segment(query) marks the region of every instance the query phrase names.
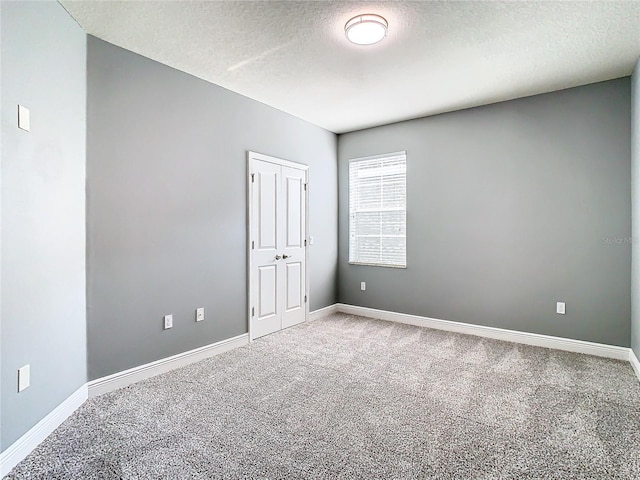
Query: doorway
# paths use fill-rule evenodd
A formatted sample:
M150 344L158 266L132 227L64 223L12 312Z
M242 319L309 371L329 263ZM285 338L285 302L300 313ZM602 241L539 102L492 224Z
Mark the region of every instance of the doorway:
M249 289L248 301L249 307L249 335L252 340L305 321L308 316L308 262L307 256L308 208L308 166L248 151L249 237L248 241Z

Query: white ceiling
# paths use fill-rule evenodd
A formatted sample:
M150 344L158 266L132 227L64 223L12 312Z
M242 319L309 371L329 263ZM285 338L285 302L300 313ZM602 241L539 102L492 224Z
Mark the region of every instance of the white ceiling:
M605 2L549 1L412 1L385 2L331 1L60 1L87 33L279 109L337 133L581 85L629 75L640 53L640 1L629 0ZM378 13L389 21L388 37L377 45L367 47L350 44L344 34L344 23L359 13Z

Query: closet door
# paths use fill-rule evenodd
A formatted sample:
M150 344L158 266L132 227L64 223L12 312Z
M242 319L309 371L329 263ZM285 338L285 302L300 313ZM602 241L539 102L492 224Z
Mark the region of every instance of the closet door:
M305 185L306 171L282 166L282 190L284 213L283 223L285 228L282 245L283 285L284 301L282 311L282 328L290 327L305 320L305 266L305 240L306 236L305 227L306 223L305 210Z
M249 160L250 176L249 190L250 198L250 283L250 337L254 339L304 321L307 315L306 300L306 168L296 168L294 164L250 152Z

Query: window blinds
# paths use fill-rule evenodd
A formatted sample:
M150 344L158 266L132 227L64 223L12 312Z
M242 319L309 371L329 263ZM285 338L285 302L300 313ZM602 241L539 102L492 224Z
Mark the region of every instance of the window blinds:
M406 151L382 156L351 160L349 164L349 211L350 215L349 228L350 239L349 248L349 263L396 267L406 267Z

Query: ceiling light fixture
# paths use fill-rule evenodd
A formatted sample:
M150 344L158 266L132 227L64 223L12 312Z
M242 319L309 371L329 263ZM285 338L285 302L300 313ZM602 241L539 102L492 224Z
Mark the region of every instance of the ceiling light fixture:
M388 23L386 19L376 14L361 14L350 19L345 25L345 33L349 41L355 44L362 45L371 45L377 43L383 39L387 33Z

